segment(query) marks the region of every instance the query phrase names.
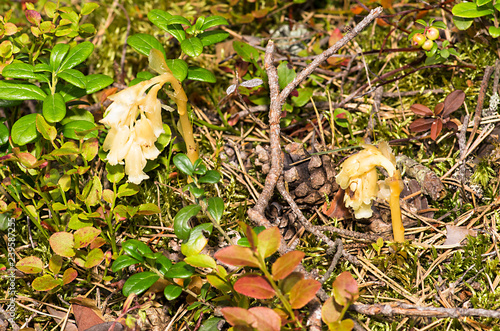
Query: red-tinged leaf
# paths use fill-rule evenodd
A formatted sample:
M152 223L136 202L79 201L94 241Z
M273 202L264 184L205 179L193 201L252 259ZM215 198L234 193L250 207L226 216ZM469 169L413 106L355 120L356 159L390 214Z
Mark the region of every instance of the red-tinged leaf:
M293 309L299 309L306 305L308 302L314 298L317 292L321 287L321 283L315 280L311 279L304 279L300 281L291 289L289 297L290 299L290 303Z
M101 230L93 227L91 226L87 226L89 227L84 227L77 230L74 234L74 248L77 248L76 249L85 247L95 240L101 232Z
M258 240L257 251L264 259L274 254L278 249L280 245L281 241L281 236L278 227L273 227L263 231L257 236Z
M273 298L275 294L274 290L267 280L263 276L253 275L245 275L237 280L234 285L234 289L239 293L247 296L252 298L261 299L268 299Z
M70 268L64 271L62 278L63 285L65 285L73 281L78 276L78 272L74 269L72 268Z
M79 330L86 330L92 327L104 322L102 315L99 310L93 302L93 300L89 299L79 298L79 297L72 300L73 302L73 313Z
M41 272L43 269L43 263L40 258L33 256L29 256L27 257L22 259L16 263L16 268L21 271L27 274L33 274Z
M84 265L85 268L91 268L100 264L104 259L104 254L101 249L97 248L95 248L88 253L87 258Z
M343 35L340 29L339 28L335 28L335 29L331 31L328 43L330 48L331 46L335 45L334 44L343 38Z
M101 237L97 237L96 239L92 241L89 247L91 249L98 248L106 244L106 240L105 239Z
M439 103L435 106L434 110L434 114L437 115L438 115L442 112L444 108L444 104L443 103Z
M293 272L296 267L298 266L305 255L305 253L300 251L294 251L287 253L279 258L275 261L272 267L272 271L273 279L278 280L282 279L286 277Z
M459 120L455 119L451 119L444 125L449 129L455 131L459 130L458 129L459 124L461 124Z
M337 304L333 298L334 297L329 297L325 302L322 307L321 314L323 322L328 325L329 324L338 321L341 316L341 312L343 307Z
M41 19L41 14L34 10L26 10L25 13L25 15L27 19L30 23L34 25L38 25L40 23Z
M223 248L215 253L214 257L223 263L234 266L241 266L258 267L259 265L258 259L254 255L254 254L250 248L234 245Z
M255 232L252 228L245 223L241 221L238 223L242 230L245 234L249 243L251 249L254 250L255 250L256 246L257 246L258 240L257 236Z
M32 283L32 287L37 291L48 291L60 285L61 285L61 281L54 278L53 276L47 274L40 277L35 278Z
M356 281L349 272L345 271L338 276L335 280L332 285L333 296L334 296L336 302L341 305L344 305L350 301L355 301L359 296L359 292L358 285Z
M257 326L257 321L254 315L247 310L243 308L237 307L223 307L221 311L225 319L230 325L235 326L246 326L254 328L258 327Z
M428 107L421 104L413 104L410 108L415 114L425 116L431 116L434 114L431 109L428 108Z
M444 105L445 110L444 110L443 114L443 118L444 118L448 117L451 113L459 109L464 102L465 98L465 93L461 90L456 90L451 93L445 98Z
M247 310L253 314L257 321L258 327L257 325L257 330L262 331L281 331L281 318L276 312L269 308L265 307L254 307Z
M322 207L322 212L327 216L331 218L342 219L349 218L351 214L349 210L345 205L344 200L345 190L341 189L338 189L333 198L330 202L330 208L328 208L328 204L326 200Z
M304 274L300 272L292 272L292 273L282 280L280 286L284 294L285 293L289 293L291 289L295 286L295 284L303 279L304 279Z
M75 255L74 246L73 234L66 232L56 232L49 238L49 242L51 247L54 251L57 254L64 257L72 257Z
M409 127L411 132L421 132L429 130L431 126L435 119L433 118L419 118L421 119L417 119L411 123Z
M431 138L435 141L439 135L441 133L443 124L442 125L442 120L439 118L438 118L432 123L431 128Z

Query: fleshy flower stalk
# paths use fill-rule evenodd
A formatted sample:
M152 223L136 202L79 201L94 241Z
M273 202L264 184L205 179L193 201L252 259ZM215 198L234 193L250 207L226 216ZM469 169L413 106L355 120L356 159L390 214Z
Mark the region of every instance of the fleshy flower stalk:
M403 186L400 173L396 168L395 158L389 146L386 142L381 142L378 148L371 145L361 145L365 148L358 153L349 157L341 166L342 168L340 172L335 178L340 187L346 191L344 198L345 205L352 208L356 218L368 218L372 216L371 205L377 194L388 200L391 211L392 223L394 238L396 242L404 242L404 228L402 224L399 197ZM384 181L378 181L377 166L384 167L390 176ZM384 195L385 186L389 186L390 192L390 196Z
M180 83L172 74L166 64L161 52L153 50L150 55L150 66L161 75L127 88L109 97L113 102L108 108L104 117L100 122L110 127L108 134L103 145L104 151L109 151L106 160L112 165L125 163L125 172L128 176L128 181L137 184L150 177L143 170L148 160L155 160L161 152L154 145L159 136L164 132L161 111L161 104L157 97L158 92L164 84L170 83L175 92L169 94L177 104L180 117L181 133L186 143L188 156L193 164L198 158L197 146L194 141L192 127L187 112L187 97Z

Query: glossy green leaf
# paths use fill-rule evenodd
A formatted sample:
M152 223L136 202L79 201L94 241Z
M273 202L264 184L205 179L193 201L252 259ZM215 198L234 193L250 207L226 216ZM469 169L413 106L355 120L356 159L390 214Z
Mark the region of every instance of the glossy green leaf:
M167 300L173 300L179 297L182 293L182 289L180 286L172 284L168 285L167 285L164 290L164 295Z
M174 165L183 173L189 176L192 176L194 172L194 167L190 160L185 154L181 153L174 155L173 161Z
M154 37L148 34L139 33L131 36L127 39L127 43L134 49L139 53L146 56L149 56L151 49L156 49L160 51L166 57L165 51L162 44Z
M225 39L229 37L229 33L222 30L213 30L209 31L206 31L197 35L197 37L201 40L202 44L204 47L224 41Z
M111 267L111 270L116 273L117 272L129 266L136 264L141 263L141 261L137 260L132 257L128 255L121 255L114 261Z
M238 41L234 41L233 43L233 47L236 52L243 60L247 62L251 62L254 60L258 60L259 56L259 51L252 46L248 44Z
M119 164L113 166L108 163L106 165L106 173L107 171L106 178L112 183L118 183L124 176L124 166Z
M91 94L101 90L112 84L114 80L110 77L106 75L102 74L94 74L90 75L86 75L86 92L87 94Z
M215 170L208 170L205 175L199 178L198 182L201 183L206 183L215 184L219 182L221 178L221 176L219 172Z
M37 75L34 71L34 67L31 65L24 63L14 63L7 65L2 71L2 76L10 78L31 79L37 79Z
M478 6L483 6L493 1L491 0L476 0L477 7Z
M34 85L30 84L21 83L13 81L0 80L0 99L9 100L44 100L47 95L38 87Z
M180 59L168 59L167 58L166 63L168 67L176 79L177 79L182 82L187 76L188 74L188 66L186 62L184 60Z
M182 279L191 277L194 274L195 270L194 268L183 261L182 261L173 265L167 272L164 276L167 278L180 278Z
M445 23L441 21L437 21L433 23L432 26L433 27L440 29L447 29L447 27Z
M172 263L166 256L162 255L155 260L155 264L158 271L164 276L171 267L172 265Z
M189 221L192 217L196 216L201 209L200 205L190 205L181 209L177 214L174 219L174 230L175 234L179 239L183 240L187 240L191 231L191 227L189 225Z
M183 40L180 45L183 52L192 57L196 57L200 55L203 51L203 45L200 39L196 37L192 37Z
M7 127L2 123L0 123L0 146L1 146L5 145L8 141L9 135L9 131Z
M47 140L52 141L56 138L57 134L57 129L52 125L48 123L47 122L42 115L38 114L37 113L36 120L36 127L38 132Z
M167 21L167 25L180 24L191 26L191 25L190 21L183 17L184 16L176 15L172 15Z
M17 145L22 146L35 140L38 136L36 125L36 120L37 114L30 114L22 117L15 122L12 127L11 135L13 143Z
M125 283L122 290L124 296L128 296L133 293L137 295L141 294L151 287L160 277L160 276L153 272L141 272L133 275L128 278Z
M53 71L57 71L64 58L70 49L70 47L68 44L58 43L53 48L51 52L50 59L50 65Z
M313 94L313 90L310 88L301 88L297 90L298 92L298 96L292 96L292 101L294 105L298 107L302 107L308 103Z
M210 16L206 17L203 24L201 28L201 30L205 30L212 27L222 25L229 25L228 21L224 18L225 17L215 15L214 16Z
M199 329L198 331L219 331L218 325L219 323L222 319L217 317L212 317L203 322L203 323Z
M182 25L176 24L167 24L172 15L162 10L155 9L148 12L148 19L155 25L161 29L169 33L180 42L184 40L186 35Z
M117 195L118 197L122 197L131 196L136 194L139 192L140 188L138 185L131 183L124 183L126 184L122 184L118 189Z
M214 269L218 266L217 265L214 259L211 257L207 255L203 254L199 254L197 255L189 256L184 259L185 262L194 267L205 268L210 268Z
M86 87L86 78L83 73L77 70L73 69L66 69L58 74L58 76L67 82L80 88L85 89Z
M87 59L92 53L94 49L94 45L89 41L85 41L70 49L68 53L62 62L60 66L60 70L71 69L78 65Z
M493 14L494 10L493 8L487 8L481 9L477 7L476 3L472 2L464 2L457 4L453 7L452 12L454 16L466 18L473 18L485 16Z
M224 202L222 198L218 197L212 197L207 200L207 210L211 217L218 223L220 223L224 210Z
M191 80L206 82L210 83L214 83L216 82L216 78L214 74L210 71L204 68L192 66L193 67L189 67L188 71L188 75L187 78Z
M140 253L142 255L148 254L152 254L153 253L151 249L144 243L143 242L136 239L129 239L122 244L122 247L127 253L132 251L136 251Z
M91 13L100 6L98 5L100 4L93 2L87 2L83 4L81 11L81 15L87 15Z
M159 207L156 204L152 203L146 203L140 205L138 210L137 215L150 215L159 214L161 211Z
M466 30L470 27L471 27L474 21L474 19L472 18L465 18L461 17L453 16L453 21L456 27L460 30Z
M490 26L488 29L489 33L493 38L497 38L500 37L500 27L498 27Z
M47 96L43 102L42 113L47 122L52 123L56 123L61 121L65 117L66 113L66 104L63 97L60 93L55 93L55 94Z
M277 69L278 75L278 80L280 88L280 89L284 89L296 76L296 72L295 71L288 63L289 62L283 61L285 62L280 63Z
M95 124L87 121L81 120L72 121L64 125L62 131L63 135L67 138L79 140L80 139L79 134L82 133L86 133L85 139L94 138L98 137L98 130L92 130L96 128Z
M32 286L34 290L39 291L48 291L60 285L62 285L62 281L56 279L52 276L48 274L47 274L40 277L35 278L32 283Z
M197 226L191 230L188 240L182 243L181 248L181 252L187 257L199 254L205 247L208 242L208 240L205 235L205 233L210 234L212 230L213 225L210 223L205 223Z

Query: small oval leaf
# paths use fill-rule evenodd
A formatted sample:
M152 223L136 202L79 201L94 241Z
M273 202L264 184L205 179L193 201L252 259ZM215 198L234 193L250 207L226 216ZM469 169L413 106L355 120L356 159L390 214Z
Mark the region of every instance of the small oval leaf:
M315 280L311 279L303 279L296 284L290 291L290 303L293 309L299 309L306 305L309 301L313 299L317 292L321 287L321 283Z
M274 297L276 293L275 291L269 283L263 276L255 275L244 275L235 282L234 287L235 291L246 296L257 299L270 299Z
M33 274L41 272L43 269L43 263L40 258L33 256L29 256L27 257L22 259L16 263L16 268L21 271L27 274Z
M151 287L160 277L160 276L153 272L142 272L133 275L128 278L123 287L122 291L124 296L128 296L133 293L137 295L141 294Z
M223 248L215 253L214 257L223 263L234 266L240 266L259 267L259 263L253 252L250 248L234 245Z
M275 261L272 267L272 271L273 279L278 280L283 279L293 272L296 267L298 266L305 255L305 253L300 251L293 251L288 253L287 253L279 258ZM260 246L260 239L259 244Z

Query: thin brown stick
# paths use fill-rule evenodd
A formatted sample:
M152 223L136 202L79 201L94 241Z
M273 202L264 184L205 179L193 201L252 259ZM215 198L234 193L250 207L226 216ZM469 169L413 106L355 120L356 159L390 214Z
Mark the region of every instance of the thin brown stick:
M248 210L249 218L258 225L271 226L270 222L264 217L264 211L267 206L276 186L278 179L281 175L283 167L282 155L279 137L280 137L280 127L281 113L284 102L291 92L319 66L324 61L331 55L335 53L356 36L382 12L382 7L378 7L370 12L354 29L331 47L318 56L314 61L298 74L292 82L285 87L280 94L279 87L277 70L274 64L273 58L275 49L274 43L271 39L266 47L265 64L266 70L268 75L270 91L270 111L269 115L270 131L271 167L270 171L266 177L265 186L254 208Z
M500 311L495 310L479 309L451 308L429 307L425 307L401 303L397 303L393 304L376 304L372 305L360 304L352 304L348 309L362 314L373 316L374 315L381 316L379 315L390 316L399 315L425 317L447 318L478 317L482 317L500 319Z

